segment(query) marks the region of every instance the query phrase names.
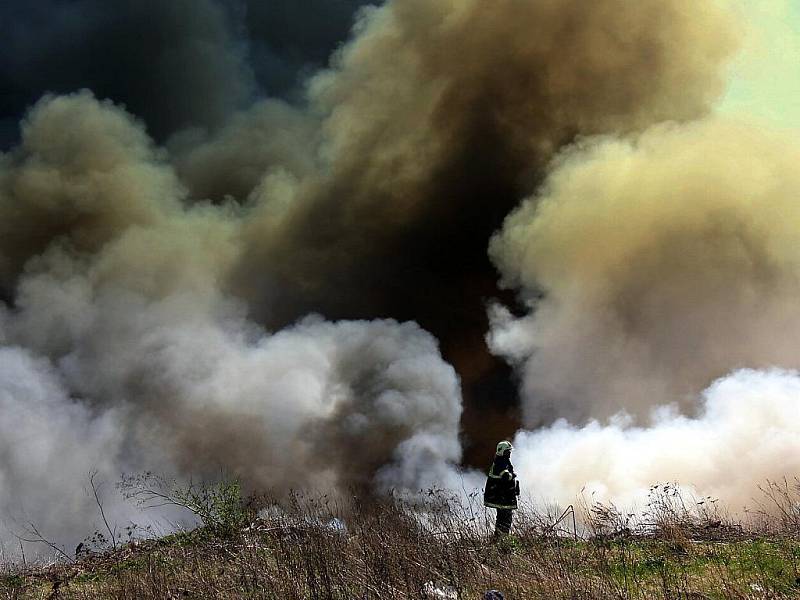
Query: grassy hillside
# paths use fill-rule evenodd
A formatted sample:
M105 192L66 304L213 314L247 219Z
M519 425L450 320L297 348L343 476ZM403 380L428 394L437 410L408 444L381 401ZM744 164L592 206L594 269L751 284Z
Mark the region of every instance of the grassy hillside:
M486 512L458 505L440 494L431 494L424 503L411 504L392 498L366 501L296 496L279 506L261 499L230 513L231 519L214 521L208 514L203 528L87 554L74 562L62 562L48 566L7 568L0 579L0 595L9 598L288 598L292 599L481 598L486 589L500 589L509 598L643 598L800 598L800 513L788 485L772 484L771 497L746 525L721 518L712 505L701 501L687 505L673 488L655 488L648 510L636 516L623 514L609 506L587 506L578 517L586 524L575 533L569 518L554 526L555 517L526 509L518 512L514 535L494 540Z

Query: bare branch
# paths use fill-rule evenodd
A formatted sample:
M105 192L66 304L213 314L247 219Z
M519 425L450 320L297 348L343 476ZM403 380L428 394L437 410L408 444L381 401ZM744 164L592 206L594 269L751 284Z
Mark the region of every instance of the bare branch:
M63 549L43 536L33 522L28 522L27 532L31 537L26 538L16 534L15 535L20 542L35 543L45 544L61 556L71 562L75 562L75 559L67 554Z
M108 531L111 538L113 550L117 550L117 545L115 537L115 530L112 530L105 515L104 508L99 496L99 486L95 484L95 477L98 475L96 470L89 473L89 478L90 484L95 500L100 512L103 521L107 531Z

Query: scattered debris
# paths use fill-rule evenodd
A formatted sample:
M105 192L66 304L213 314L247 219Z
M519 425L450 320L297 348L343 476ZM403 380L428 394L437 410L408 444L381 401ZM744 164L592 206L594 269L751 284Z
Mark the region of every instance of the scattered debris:
M450 586L436 586L433 582L429 581L423 585L423 597L429 600L458 600L458 593L456 589Z

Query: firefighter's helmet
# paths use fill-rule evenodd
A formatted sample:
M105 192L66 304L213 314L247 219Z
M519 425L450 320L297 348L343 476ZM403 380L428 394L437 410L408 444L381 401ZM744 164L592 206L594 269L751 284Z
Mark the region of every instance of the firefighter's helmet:
M514 446L509 442L504 440L498 443L496 450L496 455L501 456L507 451L512 451Z

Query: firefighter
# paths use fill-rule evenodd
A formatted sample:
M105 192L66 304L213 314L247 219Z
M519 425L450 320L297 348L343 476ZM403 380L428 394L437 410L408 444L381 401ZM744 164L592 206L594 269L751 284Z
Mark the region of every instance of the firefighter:
M507 441L502 441L497 444L495 455L489 471L484 492L484 506L497 509L495 535L506 534L510 533L513 517L513 510L517 510L517 497L519 493L519 485L510 458L513 448L511 443Z

